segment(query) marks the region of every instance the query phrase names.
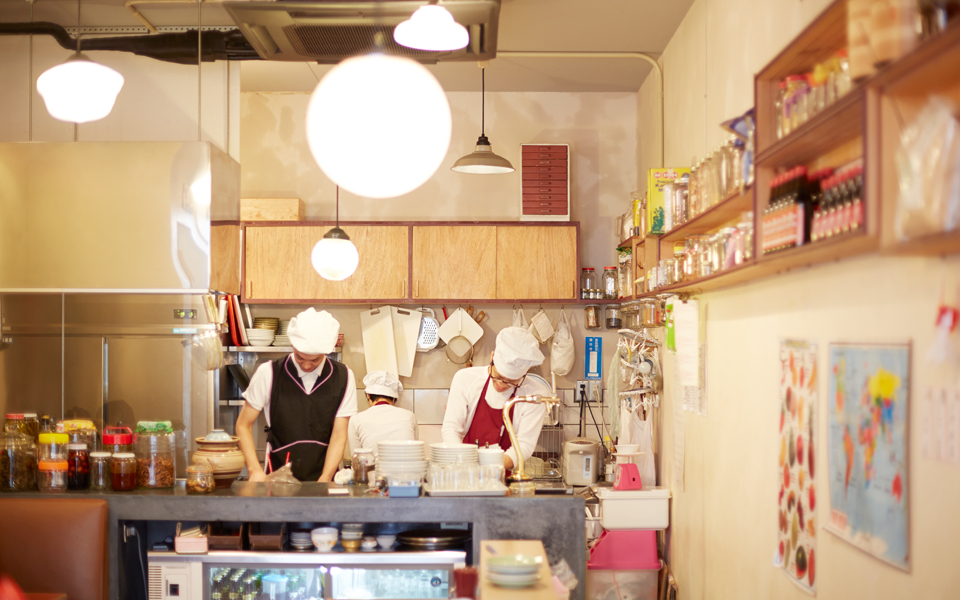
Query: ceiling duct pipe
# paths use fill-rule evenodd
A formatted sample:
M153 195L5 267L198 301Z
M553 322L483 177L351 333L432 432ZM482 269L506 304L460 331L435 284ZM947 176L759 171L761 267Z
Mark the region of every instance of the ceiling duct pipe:
M195 30L175 33L161 33L149 35L84 38L81 45L83 51L121 51L172 63L187 65L197 65L197 37ZM262 60L239 30L222 31L209 30L202 32L201 41L202 48L201 53L203 62L249 60ZM29 23L0 23L0 35L50 35L65 49L73 51L78 47L76 41L62 26L49 22Z

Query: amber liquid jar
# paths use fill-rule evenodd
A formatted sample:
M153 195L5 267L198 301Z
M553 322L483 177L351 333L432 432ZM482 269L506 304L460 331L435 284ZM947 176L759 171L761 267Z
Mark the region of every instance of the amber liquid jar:
M89 462L86 444L68 444L68 475L67 482L69 490L86 490L89 486Z
M131 491L137 489L137 461L133 453L119 453L113 455L111 466L111 486L114 491Z

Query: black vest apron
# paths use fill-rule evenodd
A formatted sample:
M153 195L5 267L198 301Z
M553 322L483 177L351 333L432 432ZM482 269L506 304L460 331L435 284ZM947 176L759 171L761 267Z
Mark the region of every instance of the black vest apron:
M320 368L319 377L313 390L308 393L305 389L290 355L273 361L273 380L270 401L270 426L266 427L270 468L275 471L286 463L288 453L294 477L302 481L316 481L321 476L336 414L344 398L348 380L348 370L346 366L327 358Z

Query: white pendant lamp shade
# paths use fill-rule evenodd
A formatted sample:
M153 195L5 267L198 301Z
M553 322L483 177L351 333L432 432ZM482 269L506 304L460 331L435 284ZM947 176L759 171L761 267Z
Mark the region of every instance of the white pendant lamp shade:
M308 145L320 168L333 182L356 195L376 199L397 197L417 189L434 174L447 154L451 133L451 114L446 94L434 76L414 60L377 53L346 59L329 71L318 84L309 101L306 120Z
M359 263L359 255L355 246L344 231L337 227L328 232L314 247L311 254L311 261L314 268L325 280L342 281L354 273Z
M458 159L451 169L457 172L479 174L493 174L514 172L516 170L509 161L493 152L489 140L482 134L477 143L475 151Z
M429 51L450 51L463 48L469 43L469 34L464 26L456 22L448 10L437 5L425 5L417 10L410 19L399 24L394 30L394 39L398 44L411 48Z
M65 62L49 69L40 75L37 81L37 89L44 101L49 114L56 119L67 122L84 123L99 120L107 116L111 111L124 82L123 76L112 68L92 61L80 53L76 53Z

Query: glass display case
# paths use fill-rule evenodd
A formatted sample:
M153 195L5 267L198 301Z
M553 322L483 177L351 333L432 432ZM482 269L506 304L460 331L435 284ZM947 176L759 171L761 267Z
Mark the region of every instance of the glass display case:
M358 552L256 552L225 551L193 555L168 552L148 552L149 600L216 600L234 598L241 600L319 600L347 598L390 599L396 598L423 599L449 597L453 569L465 566L466 552L459 551L408 552L404 551Z

